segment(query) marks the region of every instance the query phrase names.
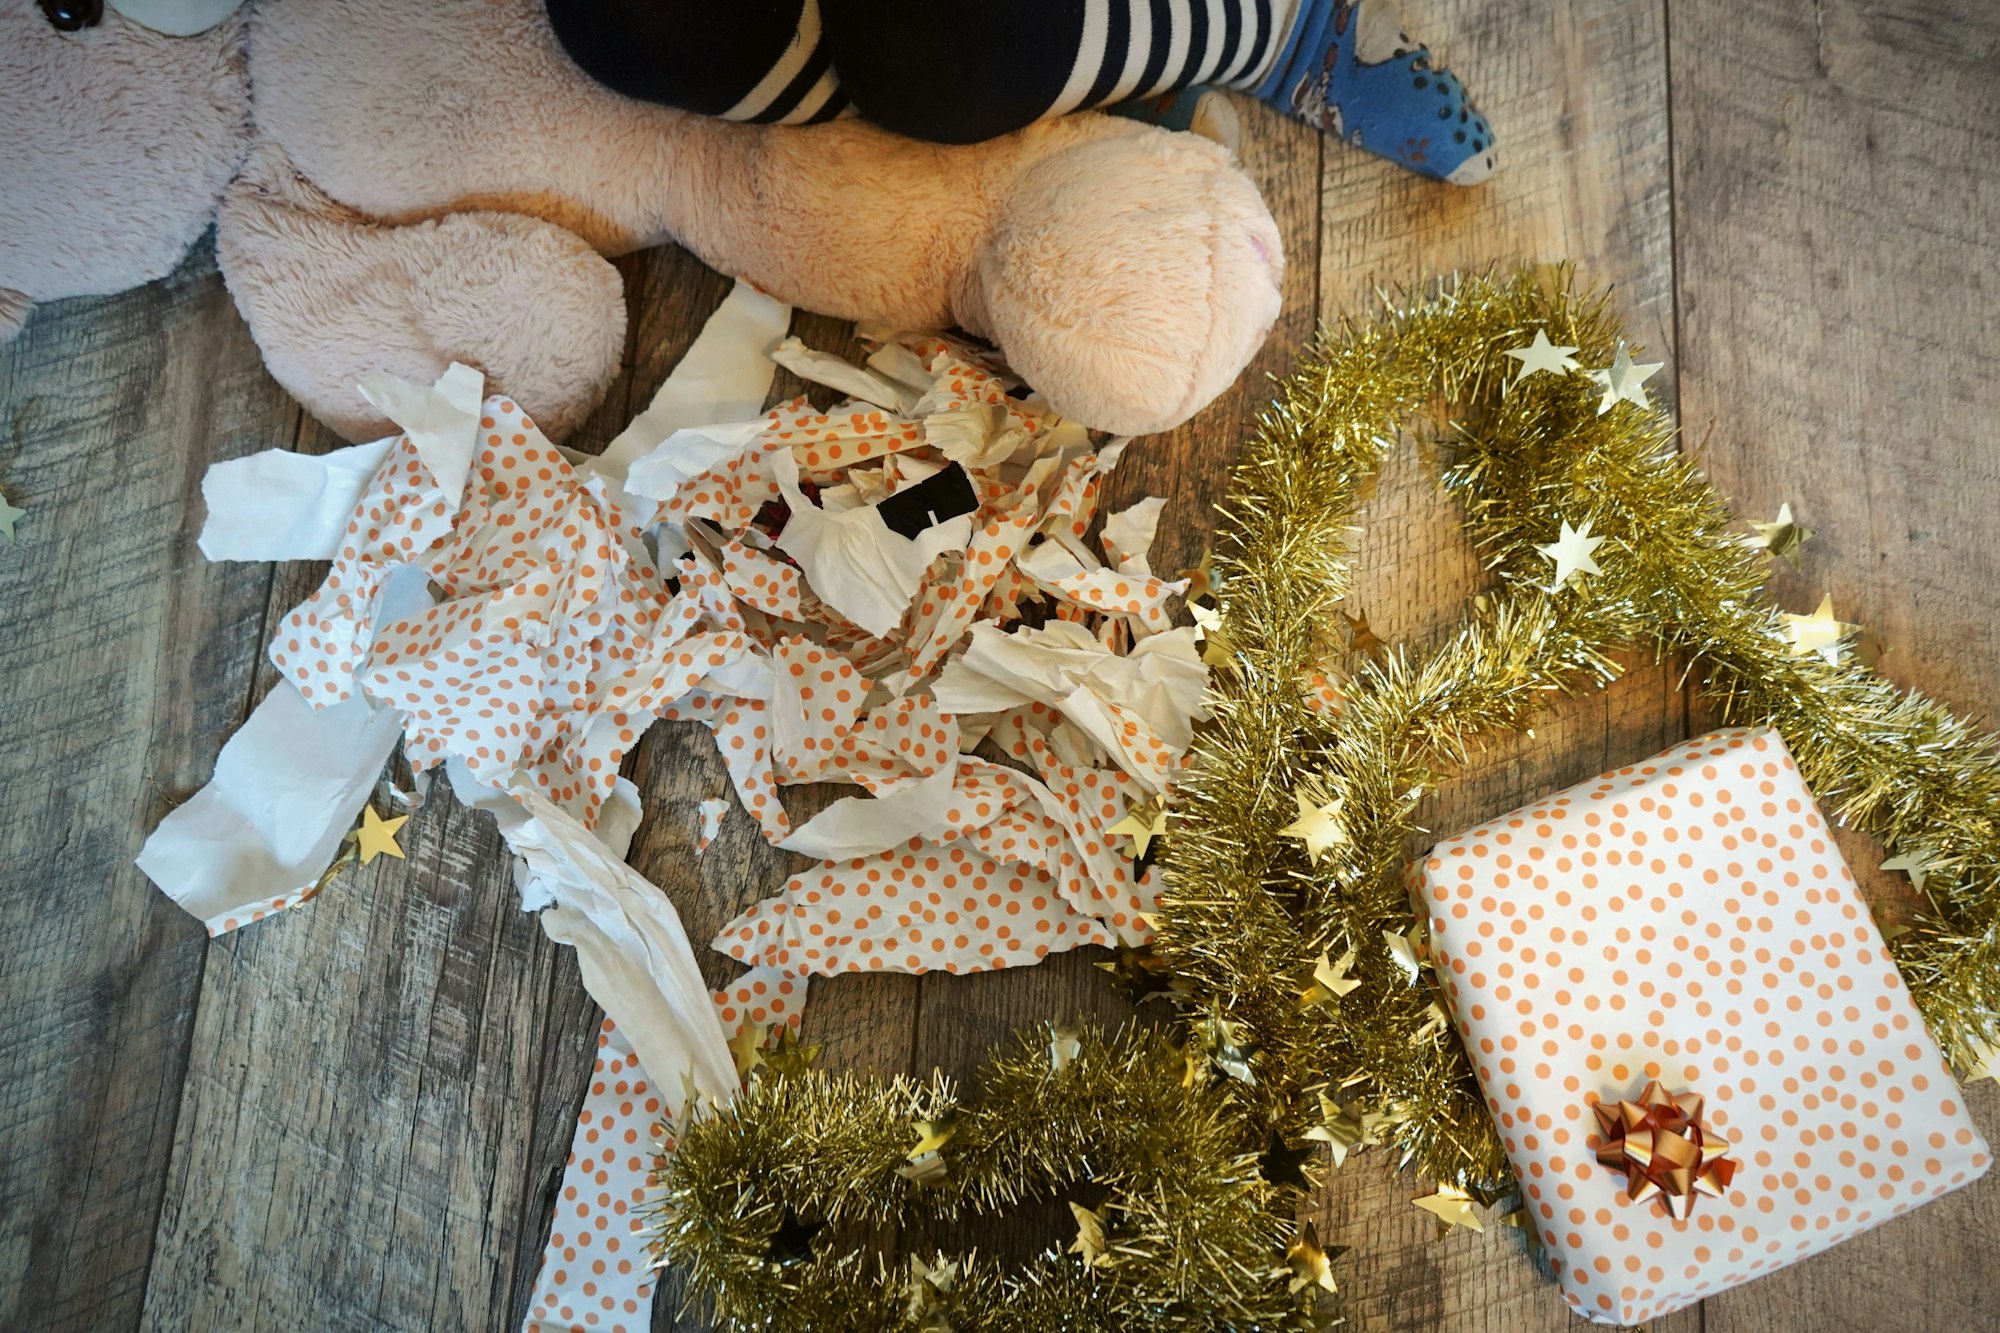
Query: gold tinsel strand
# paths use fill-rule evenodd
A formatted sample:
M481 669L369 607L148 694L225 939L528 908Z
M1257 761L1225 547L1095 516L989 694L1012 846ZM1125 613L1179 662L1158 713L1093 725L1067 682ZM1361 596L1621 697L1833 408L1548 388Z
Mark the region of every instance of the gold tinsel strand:
M1054 1061L1045 1028L985 1071L979 1100L961 1103L945 1079L876 1081L815 1071L759 1079L729 1106L695 1118L656 1175L657 1200L645 1220L656 1254L683 1274L689 1301L722 1330L1018 1330L1022 1333L1111 1333L1115 1330L1297 1329L1308 1316L1310 1295L1291 1292L1284 1257L1299 1191L1267 1181L1261 1160L1265 1146L1211 1085L1212 1070L1191 1079L1185 1052L1156 1032L1128 1031L1110 1040L1083 1030L1069 1059ZM885 1228L909 1229L1061 1195L1085 1182L1098 1194L1105 1252L1089 1265L1059 1244L1011 1271L975 1254L935 1255L925 1266L950 1273L941 1285L867 1254L864 1243ZM919 1180L906 1175L920 1122L949 1129L939 1154L943 1175ZM805 1254L777 1249L785 1225L795 1221L824 1225Z
M1614 654L1646 643L1689 653L1704 689L1731 722L1776 725L1823 804L1898 850L1921 849L1929 869L1929 911L1891 946L1938 1040L1963 1061L1995 1039L2000 990L2000 765L1992 745L1931 701L1902 692L1848 655L1833 663L1796 652L1725 505L1690 462L1673 451L1674 424L1663 411L1622 404L1600 414L1597 389L1585 375L1537 375L1513 385L1503 353L1543 330L1591 364L1608 364L1620 337L1604 296L1573 294L1563 273L1453 279L1435 299L1393 302L1384 321L1330 330L1264 417L1238 474L1213 567L1231 668L1218 680L1215 722L1197 739L1192 768L1177 788L1157 946L1198 1007L1219 1005L1247 1035L1256 1082L1232 1089L1251 1116L1295 1133L1312 1118L1316 1088L1384 1114L1402 1154L1425 1174L1491 1200L1512 1187L1503 1150L1452 1028L1436 1022L1433 987L1409 983L1383 936L1416 931L1402 872L1419 802L1479 735L1521 727L1550 692L1609 681L1620 670ZM1444 483L1466 501L1469 526L1503 583L1466 626L1430 653L1359 664L1338 713L1312 706L1304 684L1317 674L1338 678L1335 605L1348 589L1348 546L1363 487L1418 409L1440 398L1464 413L1442 435L1455 458ZM1347 841L1317 863L1279 831L1293 820L1300 787L1340 800ZM1604 537L1598 575L1555 593L1537 546L1553 540L1562 519ZM1353 949L1362 986L1329 1004L1300 1004L1316 958Z
M1729 721L1778 726L1821 803L1927 867L1926 911L1891 946L1935 1035L1962 1062L2000 1039L2000 762L1989 739L1852 660L1798 654L1721 499L1674 445L1667 414L1625 403L1599 414L1597 389L1582 375L1512 378L1504 353L1539 331L1605 365L1620 339L1604 296L1572 293L1564 273L1452 279L1434 299L1391 300L1385 320L1330 330L1267 411L1238 471L1214 564L1223 665L1165 836L1158 943L1190 1027L1185 1048L1153 1032L1081 1038L1075 1058L1058 1062L1038 1037L992 1069L979 1102L962 1106L944 1080L872 1082L814 1072L762 1078L731 1105L695 1119L661 1169L650 1228L659 1257L684 1271L689 1297L725 1329L1075 1330L1280 1328L1311 1320L1316 1242L1290 1225L1297 1192L1265 1178L1262 1155L1273 1131L1295 1145L1333 1103L1347 1125L1379 1116L1403 1157L1430 1177L1490 1201L1512 1187L1502 1146L1428 976L1411 979L1384 937L1418 938L1403 877L1420 801L1480 737L1521 727L1552 692L1609 682L1629 648L1682 651ZM1428 652L1352 662L1336 629L1360 495L1408 420L1439 399L1462 413L1441 436L1454 458L1444 478L1502 584L1464 627ZM900 1271L863 1256L868 1234L1056 1196L1084 1180L1110 1192L1096 1207L1107 1261L1086 1262L1060 1245L1012 1272L970 1254ZM1540 552L1564 520L1602 536L1597 574L1552 595ZM1338 805L1343 839L1317 861L1283 830L1298 817L1297 794ZM904 1175L921 1121L937 1127L954 1112L941 1178L921 1185ZM1315 964L1351 951L1354 987L1337 996L1313 991ZM1317 685L1332 680L1343 702L1329 710Z

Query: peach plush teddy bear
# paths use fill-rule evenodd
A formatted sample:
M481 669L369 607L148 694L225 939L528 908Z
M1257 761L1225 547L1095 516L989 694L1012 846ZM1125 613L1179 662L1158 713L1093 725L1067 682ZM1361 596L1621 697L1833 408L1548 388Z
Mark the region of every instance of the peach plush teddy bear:
M986 143L945 147L901 138L854 119L798 128L725 122L633 101L591 82L556 45L540 0L276 0L231 12L228 0L114 0L95 25L60 31L43 11L93 8L54 0L0 0L0 337L19 329L33 301L120 290L166 273L214 217L221 271L274 376L315 415L351 439L381 435L389 427L352 387L370 369L427 382L455 359L479 365L555 436L568 432L598 401L621 360L626 321L620 277L605 258L671 240L792 304L842 317L912 328L956 326L996 342L1018 372L1063 412L1102 430L1138 434L1178 425L1235 379L1279 309L1280 237L1255 188L1214 143L1098 114L1068 115Z

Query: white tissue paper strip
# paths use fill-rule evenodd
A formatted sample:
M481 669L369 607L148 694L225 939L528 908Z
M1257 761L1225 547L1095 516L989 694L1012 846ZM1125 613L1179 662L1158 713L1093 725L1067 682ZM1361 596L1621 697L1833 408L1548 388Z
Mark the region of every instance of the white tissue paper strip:
M324 709L311 708L289 681L280 680L221 751L212 781L164 818L143 847L136 864L168 895L217 935L296 902L300 893L311 888L334 858L401 734L400 715L358 697Z
M270 561L300 559L330 560L337 553L359 499L396 437L390 437L312 457L277 448L211 466L203 478L202 489L207 513L198 546L208 560Z
M685 428L740 421L758 416L769 393L775 368L767 353L783 338L790 322L791 308L739 280L643 412L612 440L601 455L578 466L582 475L603 477L612 486L631 489L627 474L633 463ZM688 475L696 475L713 463L703 463Z

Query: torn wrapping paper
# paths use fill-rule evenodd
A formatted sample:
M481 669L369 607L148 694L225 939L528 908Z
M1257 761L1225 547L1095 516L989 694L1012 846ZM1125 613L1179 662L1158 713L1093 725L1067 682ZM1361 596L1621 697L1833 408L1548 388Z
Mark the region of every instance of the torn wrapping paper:
M1136 944L1149 936L1154 886L1108 830L1171 787L1207 684L1192 630L1173 628L1170 609L1188 585L1158 578L1148 562L1162 504L1145 501L1109 518L1098 546L1087 539L1122 440L1100 449L974 350L928 337L884 339L861 369L783 340L785 309L739 286L640 417L596 460L554 447L521 408L457 365L429 389L371 376L366 394L403 429L397 437L309 461L274 452L212 471L202 549L220 557L329 559L326 582L282 621L270 652L286 682L236 740L212 784L155 832L141 864L217 930L294 901L322 870L399 733L413 769L446 765L463 800L493 812L515 853L522 900L551 937L576 947L586 985L644 1068L712 1097L737 1086L723 1025L798 1021L808 975L877 968L966 971L1027 962L1078 944ZM654 720L697 721L711 732L736 797L768 840L820 862L730 925L716 943L753 967L712 1001L666 898L621 861L640 809L619 765ZM801 399L761 412L775 360L856 400L822 412ZM860 791L794 828L779 788L803 782L847 783ZM721 810L704 802L696 854L716 835Z

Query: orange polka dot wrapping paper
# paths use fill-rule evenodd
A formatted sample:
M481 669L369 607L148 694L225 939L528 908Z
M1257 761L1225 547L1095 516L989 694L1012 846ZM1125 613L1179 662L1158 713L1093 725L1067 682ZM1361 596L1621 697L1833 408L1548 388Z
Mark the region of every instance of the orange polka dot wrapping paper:
M1775 730L1731 729L1710 734L1528 806L1436 845L1413 879L1438 973L1522 1188L1526 1205L1571 1306L1598 1323L1639 1324L1818 1252L1983 1175L1990 1155L1791 756ZM1602 1139L1592 1104L1639 1098L1650 1081L1703 1098L1703 1125L1728 1143L1739 1168L1720 1197L1698 1197L1685 1219L1626 1193L1626 1177L1595 1160Z

